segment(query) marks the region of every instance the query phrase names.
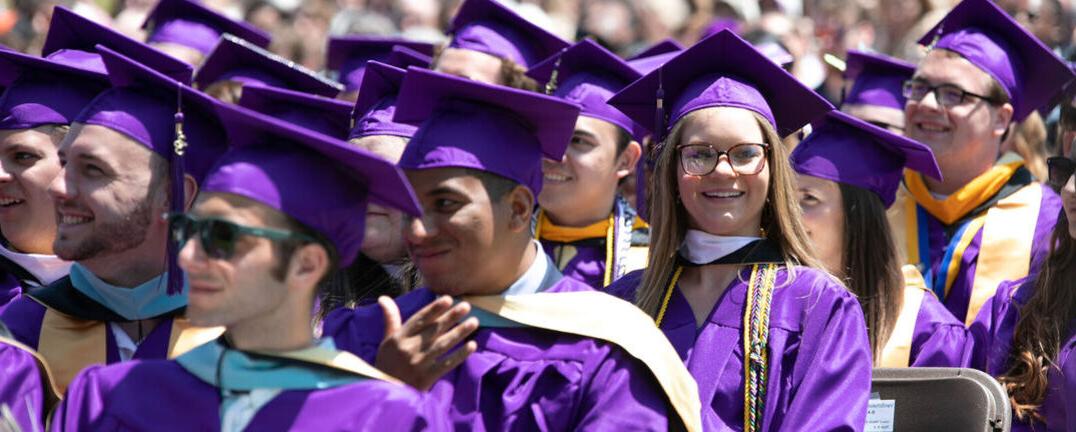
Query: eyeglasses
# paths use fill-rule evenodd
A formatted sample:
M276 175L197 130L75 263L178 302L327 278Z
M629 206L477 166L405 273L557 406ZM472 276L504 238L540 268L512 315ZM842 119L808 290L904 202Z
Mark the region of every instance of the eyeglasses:
M171 213L164 215L167 221L174 240L182 248L189 239L197 235L200 241L202 248L208 256L214 259L226 260L231 258L235 251L235 244L241 236L247 235L265 238L277 241L297 240L306 243L316 242L313 238L302 234L277 229L245 226L217 218L200 218L184 213Z
M700 176L707 175L715 170L723 155L727 157L730 165L735 173L741 175L755 175L759 173L765 164L768 145L759 143L742 143L731 146L727 151L717 150L710 145L702 144L687 145L678 147L681 166L687 175Z
M1055 191L1059 191L1068 181L1076 171L1076 161L1064 156L1055 156L1047 159L1048 173L1048 185L1052 187Z
M936 100L941 106L947 108L962 104L966 102L969 96L984 100L990 103L997 103L993 98L969 92L953 84L942 84L935 86L920 80L913 79L903 82L902 92L903 96L912 101L918 102L923 100L928 93L933 93Z

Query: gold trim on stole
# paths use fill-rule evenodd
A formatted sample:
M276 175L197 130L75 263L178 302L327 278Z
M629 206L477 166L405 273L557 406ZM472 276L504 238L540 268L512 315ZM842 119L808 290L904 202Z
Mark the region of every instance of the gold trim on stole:
M658 382L688 431L702 431L701 405L697 384L669 341L654 323L652 319L632 304L600 292L584 291L583 292L543 293L514 296L475 296L462 298L474 306L512 321L529 326L606 341L617 345L647 366Z
M1030 270L1031 251L1043 192L1041 183L1031 183L1012 195L1000 201L988 211L983 231L968 311L964 321L966 326L970 326L985 302L994 295L1000 283L1007 280L1015 280L1027 276Z
M38 351L47 361L55 375L57 387L61 395L77 374L90 365L107 363L107 323L98 321L90 321L78 319L49 308L47 308L42 320L39 338Z
M54 406L60 399L62 392L57 386L53 373L44 358L37 352L31 348L13 339L0 337L0 342L14 347L30 354L34 359L37 365L43 388L45 397L43 414L47 416Z
M901 368L910 366L911 347L918 315L925 295L928 295L928 289L922 276L914 266L906 265L902 267L905 284L901 309L893 329L882 350L882 357L874 367Z
M188 319L179 317L174 317L169 342L168 358L173 359L201 345L219 338L224 332L224 327L197 327L192 325Z

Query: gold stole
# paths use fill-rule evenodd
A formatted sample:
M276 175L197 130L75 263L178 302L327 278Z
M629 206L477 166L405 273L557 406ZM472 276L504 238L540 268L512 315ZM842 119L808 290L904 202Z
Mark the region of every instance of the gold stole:
M964 321L966 325L970 325L986 300L993 296L999 283L1006 280L1020 279L1028 274L1036 224L1042 197L1042 184L1032 182L1010 196L1001 200L986 212L977 263L973 281L973 289ZM891 228L898 247L898 256L902 263L917 265L919 259L916 206L915 198L903 187L899 190L897 200L887 213ZM954 277L959 268L950 269L950 277Z
M88 366L107 363L107 334L109 327L107 322L83 320L64 314L46 306L46 311L43 318L39 335L38 352L48 363L56 379L56 386L61 396L78 373ZM191 326L188 320L179 317L173 319L169 345L168 358L173 358L203 343L210 341L223 334L223 327L204 328Z
M29 353L35 360L41 380L43 390L44 398L43 414L47 415L52 409L52 408L60 399L62 392L57 386L52 372L42 355L32 349L13 339L0 337L0 343L6 344Z
M899 315L892 331L882 350L882 357L875 367L902 368L910 366L911 347L918 315L925 295L928 295L928 289L922 276L914 266L906 265L902 267L905 284L903 301Z
M701 406L697 385L671 344L655 324L653 320L633 305L603 293L592 291L583 292L543 293L515 296L476 296L462 298L474 306L512 321L528 326L597 339L615 344L643 363L655 377L688 431L702 431Z

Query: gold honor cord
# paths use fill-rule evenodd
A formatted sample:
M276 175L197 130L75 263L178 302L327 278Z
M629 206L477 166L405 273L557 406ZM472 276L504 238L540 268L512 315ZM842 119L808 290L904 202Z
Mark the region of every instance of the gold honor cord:
M606 251L605 268L603 278L603 287L609 286L612 282L614 267L615 226L616 222L615 214L610 214L605 240L606 246ZM540 209L538 215L538 221L535 228L535 238L541 241L542 223L546 218L544 210ZM558 267L561 263L557 263Z

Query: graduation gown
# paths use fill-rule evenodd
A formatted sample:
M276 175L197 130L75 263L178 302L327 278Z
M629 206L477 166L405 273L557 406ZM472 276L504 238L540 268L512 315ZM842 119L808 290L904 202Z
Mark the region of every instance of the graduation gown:
M46 359L53 371L58 388L63 391L78 372L91 364L110 364L122 361L116 338L109 324L113 322L126 322L127 320L74 288L69 277L65 277L49 285L31 290L10 304L0 315L0 319L11 331L13 338L35 350ZM221 329L202 329L194 327L182 317L185 307L167 312L157 317L161 321L144 337L131 359L161 359L168 358L216 337L221 333Z
M894 328L883 350L882 357L875 367L970 367L973 345L970 333L963 323L955 319L952 315L930 290L925 287L921 275L911 266L904 266L905 281L906 285L902 307Z
M429 392L446 403L456 430L558 431L563 430L668 430L670 418L677 417L668 408L668 402L645 365L612 343L572 334L525 326L490 326L480 317L482 324L472 337L479 347L464 363L440 379ZM325 318L324 334L333 338L339 348L352 352L373 364L384 333L382 310L376 305L351 309L338 309ZM423 287L396 299L404 320L438 297ZM593 290L572 278L547 277L557 271L550 269L541 292L570 294Z
M1033 295L1035 288L1035 277L1029 277L1016 281L1008 281L999 286L995 296L988 301L970 328L975 341L975 347L972 366L996 377L1002 375L1012 366L1011 352L1014 333L1021 316L1021 309ZM1045 423L1018 420L1014 414L1012 428L1013 432L1032 431L1076 431L1076 316L1069 321L1068 333L1063 339L1056 361L1057 367L1048 368L1047 379L1047 393L1039 411L1045 419Z
M36 288L53 281L50 277L55 278L60 275L56 273L66 267L56 264L40 269L38 274L25 268L3 254L17 254L6 249L0 243L0 314L5 309L7 305L21 296L30 289ZM20 254L25 259L34 259L34 255ZM61 263L59 259L55 259L55 263ZM64 270L62 274L67 274Z
M90 366L72 382L65 399L52 418L52 431L108 430L181 431L222 431L222 394L250 393L271 381L257 379L258 373L289 367L294 374L326 374L328 365L250 354L259 360L251 377L255 387L241 390L221 389L191 372L179 360L155 360L133 361L107 366ZM450 430L441 408L422 394L398 382L390 382L366 364L378 376L344 380L336 376L308 385L295 382L296 378L283 385L297 388L276 388L269 401L247 402L259 405L242 430L261 431L389 431ZM333 361L341 360L342 354L338 352ZM267 367L265 358L273 360ZM214 367L210 358L208 367Z
M778 272L772 298L769 331L769 357L762 431L812 431L863 430L871 384L871 353L861 306L851 293L830 276L818 270L797 267L794 281L789 281L787 269L781 268ZM701 327L697 326L690 306L678 287L674 287L660 328L668 338L698 383L702 406L703 425L706 431L742 430L744 423L744 358L742 334L744 307L751 267L747 266L725 290ZM627 275L609 288L610 293L624 299L633 299L642 278L642 270Z
M13 421L24 431L42 430L45 424L44 416L56 401L57 395L42 359L25 346L0 334L0 406L6 405L14 416Z
M607 286L606 277L611 283L629 272L646 267L649 236L649 229L625 200L618 196L610 219L582 228L557 227L545 217L543 212L538 213L536 221L536 234L546 254L552 258L557 267L564 276L575 279L588 285L594 289L599 290ZM611 272L607 269L611 260L613 267ZM612 260L608 259L610 250L613 254ZM611 233L608 228L613 225ZM610 249L610 239L613 244Z
M969 200L965 206L978 205L960 215L956 209L944 219L923 206L925 187L913 188L920 192L913 195L908 184L921 185L922 181L918 174L908 173L888 216L898 248L908 264L915 265L925 277L929 287L957 319L970 326L984 302L992 296L998 284L1006 280L1014 280L1037 272L1038 265L1048 252L1050 234L1057 220L1061 206L1060 198L1048 187L1033 180L1021 161L1006 157L987 173L934 209L937 213L956 208L961 194L980 195L981 200ZM973 187L993 178L997 180L993 187Z

